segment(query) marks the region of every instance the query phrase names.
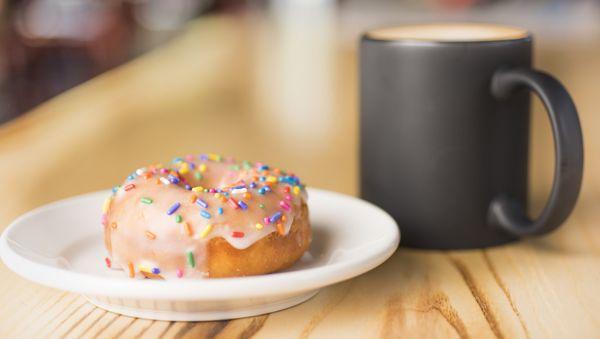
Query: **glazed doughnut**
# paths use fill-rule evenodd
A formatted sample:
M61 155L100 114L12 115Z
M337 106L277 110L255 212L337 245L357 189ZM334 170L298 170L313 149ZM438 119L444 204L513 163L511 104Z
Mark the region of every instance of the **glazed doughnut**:
M122 269L132 278L144 278L165 279L245 276L270 273L289 267L302 256L310 244L311 236L305 187L296 175L260 163L236 162L232 159L213 154L175 158L169 167L157 164L138 169L128 177L123 184L115 187L103 206L102 223L104 227L104 242L109 254L105 259L107 267Z

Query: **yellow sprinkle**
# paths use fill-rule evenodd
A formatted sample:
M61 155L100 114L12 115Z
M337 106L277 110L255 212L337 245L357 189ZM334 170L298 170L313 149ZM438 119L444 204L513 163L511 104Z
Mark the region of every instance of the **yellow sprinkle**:
M201 164L199 167L200 172L205 172L207 167L206 164Z
M221 195L220 193L215 193L214 197L218 199L222 196Z
M286 217L284 214L281 218L282 221L285 222L287 218Z
M300 193L300 187L298 186L294 186L293 191L294 194L297 195Z
M220 162L221 160L221 156L217 154L211 153L207 155L210 160Z
M212 229L212 225L211 224L207 224L203 231L202 231L200 235L203 239L204 238L210 233Z
M139 265L138 267L139 271L147 273L152 273L151 268L150 270L147 266Z
M194 194L191 195L189 200L192 204L196 202L197 198L198 197Z
M277 182L277 178L274 176L268 176L266 179L267 182L271 183L275 183Z
M201 186L195 186L197 187L193 187L192 190L192 191L197 192L201 192L205 189Z
M106 198L103 205L102 210L104 214L108 213L109 210L112 202L112 197L107 197L109 198Z
M264 226L260 223L256 223L255 227L257 228L255 229L261 230Z
M246 199L250 199L252 198L252 194L248 192L244 193L244 198Z
M187 162L183 162L179 170L180 175L181 174L185 174L189 172L189 166Z

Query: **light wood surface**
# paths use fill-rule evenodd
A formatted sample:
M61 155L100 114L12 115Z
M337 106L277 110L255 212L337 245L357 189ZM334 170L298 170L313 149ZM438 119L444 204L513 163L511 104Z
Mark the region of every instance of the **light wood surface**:
M263 161L296 171L311 185L351 194L357 194L357 89L355 46L337 43L330 26L302 30L248 16L243 18L206 18L191 23L184 32L167 45L51 100L19 119L0 127L0 172L3 178L0 193L0 225L6 225L23 212L57 199L112 186L137 166L187 153L214 152ZM191 323L142 320L112 314L90 305L83 297L39 286L18 277L0 263L0 338L83 337L237 337L278 338L284 337L347 338L363 337L580 338L600 336L600 214L600 182L598 178L600 143L600 120L597 82L600 74L600 45L538 46L538 65L559 77L571 91L578 106L584 131L586 158L583 191L575 212L562 228L548 236L525 240L501 247L467 251L427 251L400 249L389 261L367 274L322 290L315 298L294 308L259 317L219 322ZM543 205L552 176L553 151L547 119L537 102L534 109L531 166L531 200L534 214Z

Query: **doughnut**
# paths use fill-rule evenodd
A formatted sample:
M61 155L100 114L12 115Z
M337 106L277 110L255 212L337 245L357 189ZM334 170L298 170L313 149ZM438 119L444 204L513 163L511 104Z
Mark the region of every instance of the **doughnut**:
M114 187L102 207L102 223L104 231L104 243L108 253L104 263L110 268L121 269L131 278L165 279L234 277L272 273L289 267L300 258L310 245L311 233L305 186L295 174L260 163L240 162L214 154L174 158L170 165L155 164L137 169L121 185Z

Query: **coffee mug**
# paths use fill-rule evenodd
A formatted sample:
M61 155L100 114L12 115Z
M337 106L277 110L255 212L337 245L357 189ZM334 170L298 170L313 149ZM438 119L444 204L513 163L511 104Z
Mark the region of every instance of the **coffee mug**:
M554 77L532 68L532 36L527 30L497 25L455 23L416 25L372 30L362 36L360 48L361 142L361 196L379 205L395 218L403 233L403 245L411 247L445 249L474 248L502 244L524 236L544 234L560 226L572 211L580 190L583 167L582 132L574 103L565 89ZM538 95L545 107L551 122L556 155L553 186L546 205L539 216L532 221L526 214L530 105L529 90Z

